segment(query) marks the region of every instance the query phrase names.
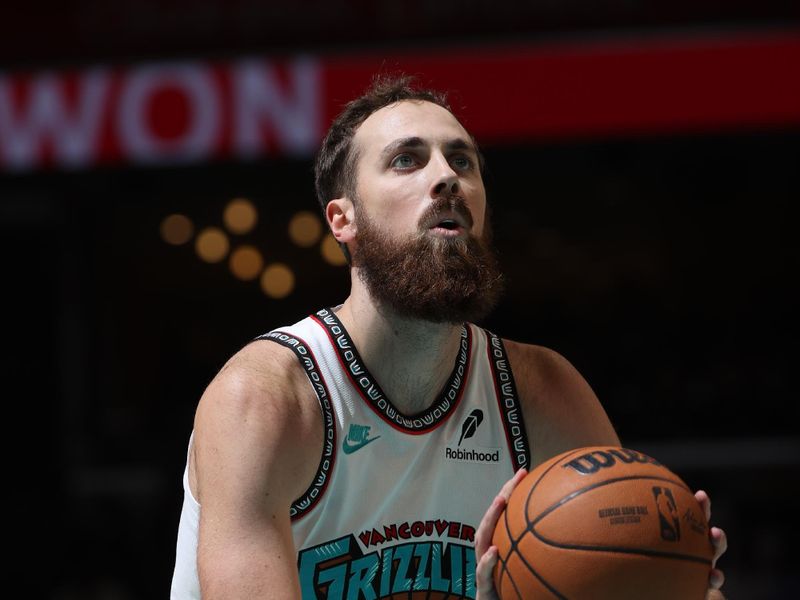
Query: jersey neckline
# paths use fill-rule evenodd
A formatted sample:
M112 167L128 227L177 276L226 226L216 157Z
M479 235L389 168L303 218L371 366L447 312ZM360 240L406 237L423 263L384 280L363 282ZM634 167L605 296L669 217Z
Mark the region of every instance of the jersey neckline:
M398 430L415 435L427 433L445 421L455 410L463 396L471 360L472 335L471 328L465 324L462 328L459 351L449 378L436 401L428 409L412 415L406 415L399 411L383 391L364 363L346 329L330 307L316 312L311 318L319 324L327 334L342 367L354 388L370 408L387 423Z

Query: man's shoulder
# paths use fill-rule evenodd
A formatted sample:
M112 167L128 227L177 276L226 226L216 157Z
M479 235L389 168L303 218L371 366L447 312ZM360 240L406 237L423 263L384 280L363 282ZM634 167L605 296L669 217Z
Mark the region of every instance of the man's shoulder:
M572 381L577 377L581 377L577 370L563 355L552 349L541 345L519 342L503 338L503 343L505 347L516 379L522 384L545 386L558 386Z
M267 392L271 395L278 391L286 392L297 389L306 378L295 353L289 348L269 340L257 338L249 342L230 357L220 370L212 382L232 390L240 388L250 391Z
M253 341L242 348L229 359L209 384L200 399L194 421L194 441L190 463L190 481L199 498L211 488L198 469L204 465L224 465L224 469L232 470L249 467L241 472L244 480L253 475L252 481L260 482L265 476L284 483L293 498L299 495L311 479L321 451L322 431L320 411L307 380L301 388L305 375L292 351L278 344L267 341ZM206 471L206 477L214 476L214 467ZM299 483L293 481L299 477Z
M241 414L251 412L257 415L268 415L272 411L285 412L288 420L294 420L298 417L303 418L306 413L311 413L311 420L315 420L319 409L315 394L310 386L307 373L298 356L296 345L286 342L286 336L313 335L309 328L311 317L307 316L294 323L276 328L250 339L228 358L204 390L198 406L198 416L210 412L215 416L220 413L231 412Z
M539 345L503 340L522 402L528 404L557 403L562 406L567 406L572 403L596 402L597 398L588 383L574 365L564 356L554 349Z
M566 358L556 351L547 347L504 340L517 386L529 436L533 441L533 465L539 464L544 460L561 452L576 447L603 444L617 444L618 439L596 395L588 383L575 367Z

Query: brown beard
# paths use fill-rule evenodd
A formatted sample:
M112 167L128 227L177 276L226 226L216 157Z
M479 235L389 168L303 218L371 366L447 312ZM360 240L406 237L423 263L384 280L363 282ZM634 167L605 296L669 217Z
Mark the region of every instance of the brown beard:
M466 237L435 237L424 231L401 240L394 239L388 232L382 230L364 214L356 202L357 246L353 255L353 265L359 268L359 275L374 300L404 317L439 323L459 323L482 320L495 306L503 290L503 279L495 253L490 243L490 235L478 238L470 234ZM471 225L468 209L460 198L442 200L432 205L426 216L451 207L465 215ZM491 232L488 220L484 231Z

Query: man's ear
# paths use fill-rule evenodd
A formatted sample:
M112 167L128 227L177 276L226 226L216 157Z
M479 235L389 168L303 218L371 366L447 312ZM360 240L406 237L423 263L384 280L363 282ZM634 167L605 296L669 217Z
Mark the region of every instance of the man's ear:
M345 244L355 239L356 230L354 210L354 206L351 200L346 197L342 197L330 201L327 205L325 214L332 233L335 239L341 244Z

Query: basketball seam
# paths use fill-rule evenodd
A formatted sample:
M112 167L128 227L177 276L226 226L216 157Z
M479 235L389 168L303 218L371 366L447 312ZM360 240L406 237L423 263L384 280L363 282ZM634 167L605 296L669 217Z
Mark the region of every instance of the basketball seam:
M543 578L527 561L523 554L517 552L517 555L528 570L533 575L539 580L541 584L547 588L559 600L567 600L567 597L562 594ZM521 597L516 585L514 585L516 593ZM506 571L509 575L510 580L514 583L510 576L510 572Z
M630 554L674 559L700 563L702 564L711 565L711 560L694 556L655 550L644 550L610 546L585 546L574 544L557 543L542 536L535 529L530 531L542 542L552 547L573 550L581 550L589 552L608 552Z
M501 560L503 567L500 578L500 584L502 587L502 578L504 574L506 575L514 589L516 593L518 598L522 599L522 596L513 577L511 573L507 568L507 562ZM499 592L501 590L495 590Z
M509 550L505 560L500 559L502 565L499 580L501 584L504 573L508 575L509 578L516 591L516 586L511 575L506 566L508 558L514 550L514 542L513 537L511 534L510 527L508 521L508 507L506 504L506 508L503 512L503 519L510 544Z
M586 492L602 486L622 481L645 479L668 482L678 486L685 490L690 491L688 487L681 482L664 477L656 476L649 476L634 475L630 476L620 477L605 480L579 489L562 498L556 503L552 505L539 514L533 522L528 522L532 532L536 524L542 519L553 511Z
M519 543L528 531L532 531L533 524L528 521L527 509L531 496L536 488L548 472L554 468L564 460L583 450L579 448L565 456L560 460L555 461L545 469L529 490L528 495L525 501L523 512L527 526L522 532L519 538L515 539L512 535L508 524L507 507L504 513L504 519L509 539L511 543L510 548L505 561L503 561L505 571L518 595L521 596L515 582L511 576L511 572L506 567L508 557L517 549ZM560 600L566 600L566 596L563 595L541 576L538 572L525 558L521 553L517 552L517 554L530 573L539 580L541 584L554 594Z
M568 458L583 450L580 448L568 454L561 459L553 462L547 469L543 471L541 475L533 484L529 490L527 497L524 504L524 514L527 525L526 529L517 541L521 540L525 532L534 524L528 521L527 509L529 505L531 497L535 489L550 470ZM509 530L509 537L513 540Z
M653 480L671 483L685 490L690 491L683 483L665 477L653 476L642 476L629 476L610 479L587 486L576 491L563 498L540 514L528 527L526 531L530 531L542 542L552 547L577 550L592 551L615 552L648 556L654 556L701 563L711 566L712 560L691 555L655 550L643 550L612 546L587 546L576 544L568 544L555 542L545 537L536 530L536 526L543 518L568 502L588 491L607 485L621 481L638 480Z

